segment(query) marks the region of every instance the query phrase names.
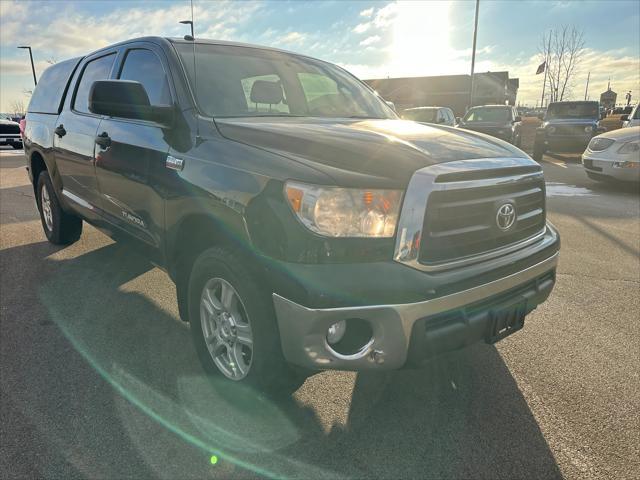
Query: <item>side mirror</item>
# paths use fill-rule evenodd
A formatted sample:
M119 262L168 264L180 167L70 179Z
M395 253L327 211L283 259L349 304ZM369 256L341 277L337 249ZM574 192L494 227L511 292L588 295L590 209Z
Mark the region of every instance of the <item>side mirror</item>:
M90 90L88 106L90 112L97 114L130 119L146 120L166 124L172 123L174 108L168 105L156 106L151 105L146 91L143 85L139 82L123 80L100 80L94 82Z
M389 101L385 101L385 102L393 111L397 113L396 107L394 103L395 102Z
M516 116L514 120L514 123L521 122L522 120L521 116Z
M625 115L621 115L620 120L624 122L624 121L628 121L629 119L629 114L623 114Z

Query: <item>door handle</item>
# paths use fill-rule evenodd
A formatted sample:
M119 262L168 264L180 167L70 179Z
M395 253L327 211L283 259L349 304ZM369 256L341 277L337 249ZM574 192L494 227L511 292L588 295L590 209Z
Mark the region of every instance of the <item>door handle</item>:
M54 133L60 137L63 137L67 133L62 123L59 126L55 128Z
M111 144L111 139L106 131L101 133L95 139L95 143L99 145L100 147L104 148L108 148Z

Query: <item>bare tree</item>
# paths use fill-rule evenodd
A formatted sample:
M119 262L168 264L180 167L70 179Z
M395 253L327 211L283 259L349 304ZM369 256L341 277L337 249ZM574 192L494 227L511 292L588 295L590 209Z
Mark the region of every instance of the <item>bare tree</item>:
M24 102L21 100L15 100L11 103L10 107L12 112L15 116L23 116L25 113L25 109Z
M572 26L565 25L558 29L554 29L544 34L539 49L542 60L546 63L547 73L547 84L550 101L561 101L570 96L576 67L580 64L584 53L584 33Z

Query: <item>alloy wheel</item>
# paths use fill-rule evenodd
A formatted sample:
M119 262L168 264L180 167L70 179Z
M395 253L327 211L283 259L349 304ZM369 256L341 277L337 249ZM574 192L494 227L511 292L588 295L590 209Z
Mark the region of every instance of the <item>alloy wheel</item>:
M249 372L253 356L253 334L247 313L242 300L232 285L222 278L212 278L206 282L203 288L200 301L200 317L203 336L210 355L217 368L229 379L237 381L243 379Z

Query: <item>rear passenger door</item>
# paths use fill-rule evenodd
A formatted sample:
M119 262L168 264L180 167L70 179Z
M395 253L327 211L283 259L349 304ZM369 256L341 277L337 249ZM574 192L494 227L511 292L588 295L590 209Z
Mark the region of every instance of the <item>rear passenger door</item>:
M95 139L101 116L89 113L88 104L89 91L94 81L110 78L116 57L116 51L106 51L88 58L77 71L72 82L63 110L54 128L53 141L56 164L62 180L62 192L71 207L91 218L95 218L101 207L95 172Z
M164 226L164 199L152 182L153 172L167 172L166 163L169 146L167 142L167 129L156 122L110 117L101 122L98 129L98 135L109 139L109 146L96 146L96 174L102 198L102 203L107 219L141 240L155 247L161 248L162 233ZM172 105L174 96L163 51L151 44L140 42L131 44L123 48L116 78L140 82L146 89L151 105Z

